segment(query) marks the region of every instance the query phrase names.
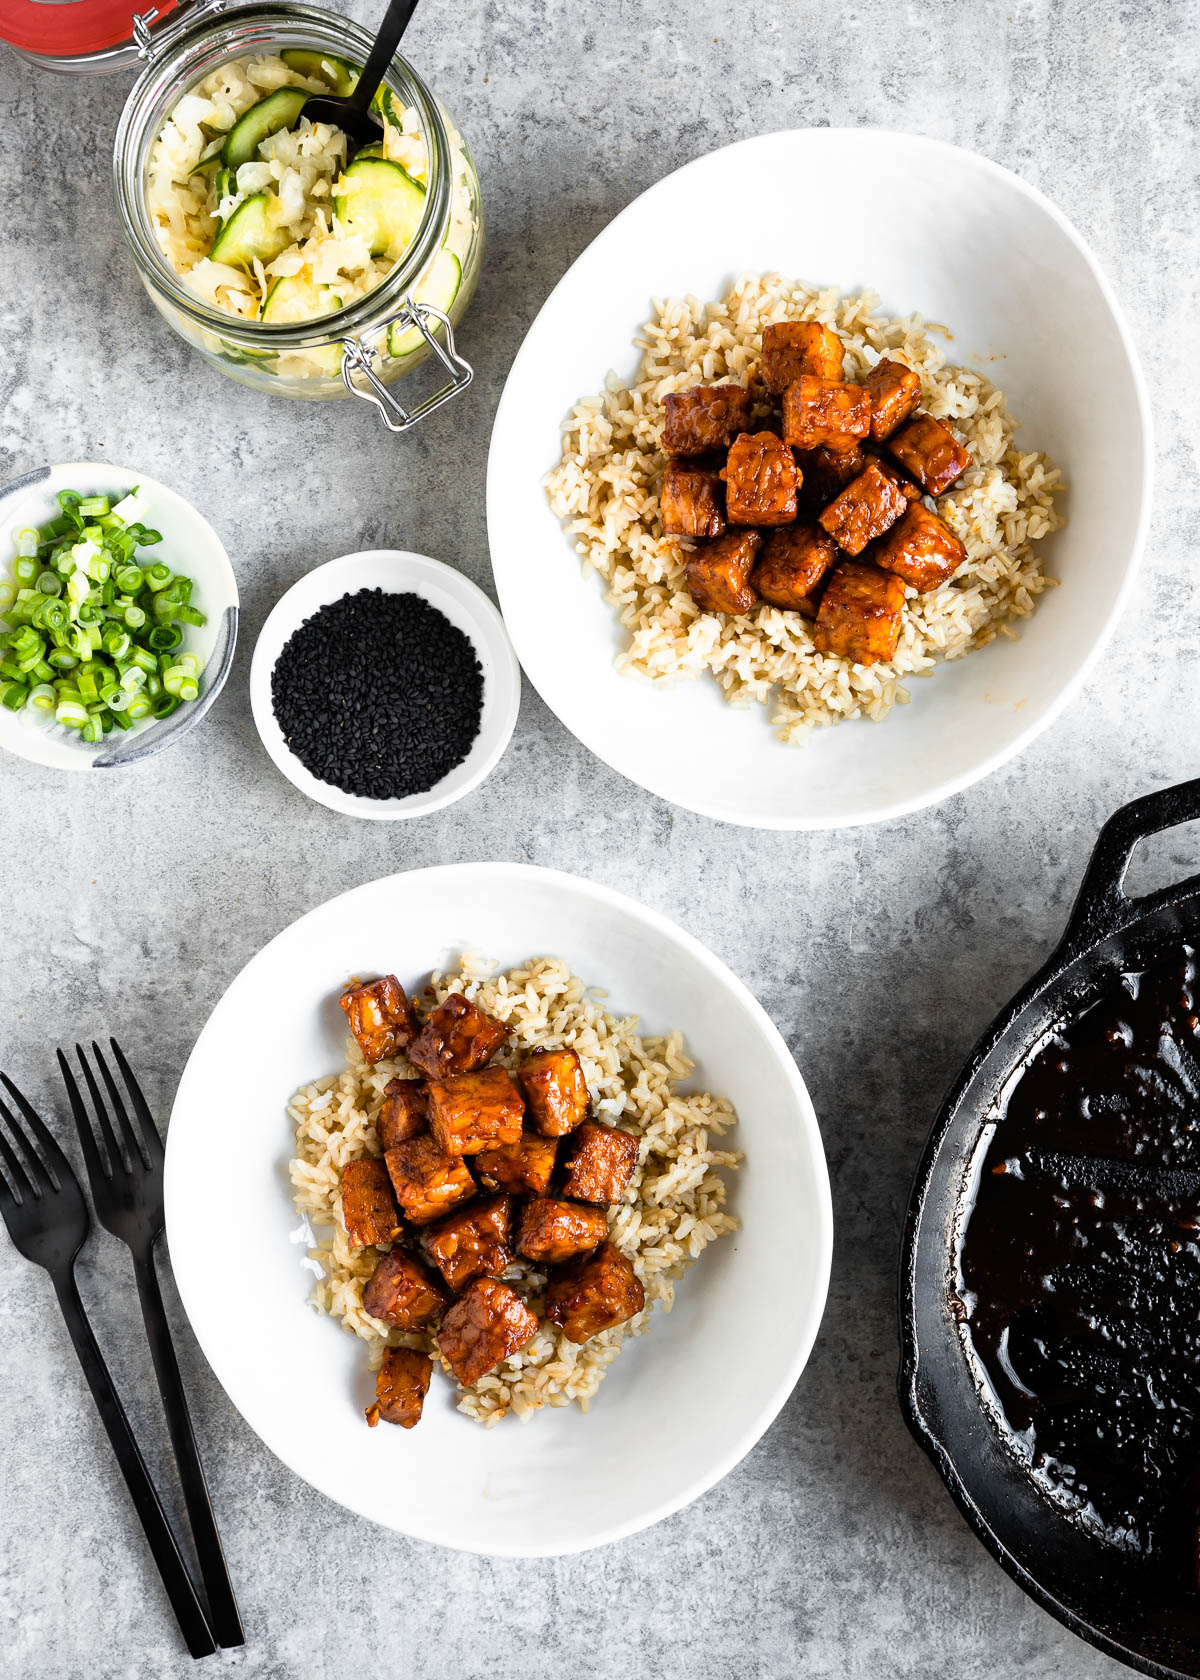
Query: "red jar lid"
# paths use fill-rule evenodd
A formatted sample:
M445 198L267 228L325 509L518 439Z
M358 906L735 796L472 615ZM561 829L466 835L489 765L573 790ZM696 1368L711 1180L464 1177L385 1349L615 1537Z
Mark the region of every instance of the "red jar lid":
M68 58L117 46L132 39L132 16L138 8L136 0L0 0L0 38L21 50L55 59ZM174 9L179 0L147 0L146 11L156 5L159 18Z

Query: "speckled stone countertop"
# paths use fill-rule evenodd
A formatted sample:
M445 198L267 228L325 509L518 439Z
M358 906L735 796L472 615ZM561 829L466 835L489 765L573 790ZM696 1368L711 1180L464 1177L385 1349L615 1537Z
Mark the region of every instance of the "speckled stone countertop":
M1130 6L863 1L832 8L794 0L742 16L709 0L659 13L635 0L422 2L405 46L458 118L479 162L490 223L490 256L461 339L479 374L475 390L400 443L366 410L270 402L209 371L162 323L138 284L111 205L108 156L127 81L53 78L0 48L0 395L0 481L41 463L105 457L160 476L218 521L238 570L245 616L236 667L220 704L184 747L125 775L64 781L9 757L0 764L0 974L4 1065L49 1104L51 1045L118 1026L163 1115L199 1025L246 958L295 916L348 885L428 862L510 857L576 871L643 898L703 938L756 992L788 1038L815 1098L829 1157L838 1234L828 1313L811 1362L780 1418L739 1468L686 1511L624 1543L560 1562L495 1562L438 1550L373 1529L308 1489L270 1455L233 1410L182 1326L181 1353L250 1642L209 1664L257 1677L404 1675L420 1680L622 1680L646 1677L1101 1677L1121 1672L1033 1606L973 1539L902 1423L895 1400L894 1264L910 1173L939 1099L979 1031L1055 943L1099 823L1128 797L1198 773L1196 582L1200 231L1195 206L1200 14L1183 0ZM527 687L514 743L495 776L470 800L414 825L356 824L308 803L275 772L258 744L246 703L249 655L264 614L293 579L333 554L386 543L443 556L490 589L483 495L488 431L509 360L550 286L610 217L667 170L733 138L804 124L889 124L977 148L1047 191L1094 245L1126 308L1154 393L1158 438L1157 506L1142 580L1115 641L1080 699L1017 763L936 809L874 829L806 837L723 828L647 797L586 755ZM0 1673L16 1676L182 1676L192 1674L44 1280L0 1238ZM124 1250L101 1233L79 1268L113 1365L163 1458ZM1178 832L1140 867L1143 883L1196 869L1200 847Z

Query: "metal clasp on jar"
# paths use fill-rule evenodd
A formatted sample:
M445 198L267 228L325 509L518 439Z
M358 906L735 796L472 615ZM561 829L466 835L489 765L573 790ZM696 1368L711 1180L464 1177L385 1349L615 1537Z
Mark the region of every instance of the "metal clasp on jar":
M449 376L446 384L408 410L374 371L375 352L353 337L343 338L342 379L350 394L375 404L388 428L398 433L407 431L467 387L473 379L473 369L455 349L452 323L444 312L428 304L416 303L410 296L398 314L380 330L385 344L390 329L397 325L418 331ZM430 325L430 319L444 327L444 345ZM355 375L361 376L369 388L365 389L355 382Z
M178 21L153 33L150 26L160 18L158 7L152 7L142 13L134 13L132 17L132 34L138 58L148 64L160 49L189 28L201 17L207 14L217 14L224 10L227 0L194 0L194 4L178 7L180 14Z

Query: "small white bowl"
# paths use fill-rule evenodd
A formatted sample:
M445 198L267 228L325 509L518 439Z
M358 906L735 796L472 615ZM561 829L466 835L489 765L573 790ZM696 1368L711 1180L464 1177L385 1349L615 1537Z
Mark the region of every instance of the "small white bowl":
M262 743L277 768L301 791L332 810L369 819L390 820L423 816L462 798L485 779L504 753L515 727L520 697L520 670L501 615L482 591L461 573L441 562L407 551L375 550L340 557L310 571L282 596L265 622L255 647L250 674L251 708ZM270 677L283 648L298 627L322 607L365 589L417 594L469 637L483 672L484 692L479 732L467 757L428 791L387 800L349 794L314 776L288 747L273 710Z
M0 746L18 756L55 769L74 771L117 768L141 761L176 743L200 722L220 694L232 664L238 630L239 600L235 575L223 544L211 525L182 497L145 474L105 462L85 462L38 468L0 488L0 574L10 577L17 530L47 523L59 514L58 494L64 490L121 496L138 487L147 506L143 522L162 533L163 543L147 552L194 581L193 605L207 616L205 626L187 630L186 647L203 661L201 695L163 720L144 719L127 732L114 731L98 743L88 743L53 720L26 707L15 713L0 708Z

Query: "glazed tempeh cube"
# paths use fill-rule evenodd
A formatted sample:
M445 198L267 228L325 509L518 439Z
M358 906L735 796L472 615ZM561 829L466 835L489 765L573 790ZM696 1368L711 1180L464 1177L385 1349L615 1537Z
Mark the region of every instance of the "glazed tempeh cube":
M513 1143L521 1136L525 1102L504 1067L489 1067L477 1071L431 1081L429 1087L429 1122L434 1139L446 1152L457 1155L474 1154L489 1147Z
M837 451L820 448L793 451L801 479L798 506L804 515L816 515L849 483L862 472L866 459L856 443L852 449Z
M883 357L862 382L871 399L871 415L870 436L875 443L883 443L916 408L921 396L921 384L918 374L903 364Z
M375 1123L381 1146L385 1151L428 1130L428 1096L425 1081L395 1078L389 1081L385 1088L383 1102Z
M382 1257L362 1293L363 1308L371 1316L399 1329L414 1331L425 1328L440 1316L450 1298L438 1278L417 1256L395 1246Z
M380 1420L408 1429L414 1427L420 1420L431 1377L432 1361L428 1354L402 1347L387 1348L377 1379L376 1402L365 1411L368 1424L374 1428Z
M563 1200L536 1198L527 1202L521 1214L517 1237L517 1249L524 1256L539 1263L556 1264L591 1251L604 1241L607 1233L607 1215L599 1207L583 1206Z
M702 610L737 614L750 611L757 598L749 581L756 557L763 540L760 532L748 530L728 533L690 555L685 570L687 589Z
M748 427L751 407L750 393L743 387L732 383L713 386L698 386L664 397L665 421L662 446L671 455L696 456L728 448L734 438Z
M725 528L722 487L719 473L715 470L671 464L664 471L660 494L662 526L664 534L682 536L694 539L710 539L721 535Z
M487 1200L474 1202L427 1230L424 1236L424 1245L427 1253L451 1289L458 1292L479 1275L501 1273L515 1259L510 1241L512 1205L509 1195L500 1195Z
M901 472L895 465L879 456L871 456L873 463L896 487L908 503L920 502L924 493L918 484L905 473Z
M477 1381L499 1363L526 1345L538 1331L538 1320L514 1289L494 1278L481 1277L474 1280L446 1315L438 1335L439 1348L459 1383L467 1386Z
M410 1222L416 1225L430 1224L460 1202L474 1194L475 1183L460 1156L443 1151L431 1136L423 1135L400 1144L386 1153L385 1162L397 1200Z
M359 1247L392 1242L400 1232L400 1219L387 1168L377 1157L362 1157L346 1163L342 1170L340 1180L343 1221L351 1246Z
M644 1289L631 1264L614 1246L606 1242L593 1254L573 1262L553 1278L546 1291L546 1312L549 1319L560 1326L569 1340L578 1344L633 1317L644 1308Z
M508 1030L460 993L452 993L432 1010L420 1032L407 1050L409 1060L431 1079L473 1071L484 1066L508 1039Z
M403 988L395 976L389 975L372 982L347 986L339 1001L365 1060L372 1064L403 1051L411 1039L414 1027L410 1006Z
M834 654L866 666L893 658L898 645L905 595L901 580L872 566L845 560L832 571L823 594L814 628L814 646L818 652Z
M873 540L880 536L902 516L908 505L899 485L874 462L870 462L858 477L849 484L820 515L819 523L846 553L856 556Z
M517 1194L544 1194L550 1182L556 1160L557 1140L525 1132L515 1143L481 1151L473 1159L473 1166L480 1182L485 1188Z
M566 1135L586 1119L590 1109L590 1099L581 1062L574 1048L539 1050L527 1057L516 1072L524 1094L531 1124L543 1137L556 1138Z
M926 414L918 414L889 438L886 447L902 468L912 475L928 495L938 496L957 480L971 463L971 458L946 425Z
M844 352L840 338L832 329L816 322L780 322L767 325L762 334L762 377L767 390L774 395L781 395L789 385L805 375L832 381L841 381Z
M794 457L782 439L769 431L739 435L730 449L726 464L721 474L726 486L726 516L730 525L768 527L788 524L796 518L798 476Z
M803 376L788 387L783 396L783 437L790 446L800 450L819 448L846 451L857 449L859 440L869 435L871 409L869 394L860 386Z
M942 520L921 504L908 506L903 518L894 525L871 552L874 563L922 592L936 588L953 574L967 557L964 545Z
M574 1136L566 1164L567 1169L562 1195L593 1203L611 1203L620 1201L637 1165L639 1152L639 1139L624 1130L588 1122Z
M752 585L764 600L781 608L800 611L810 617L815 616L821 583L825 575L837 560L837 548L831 537L817 526L795 524L771 533L751 576Z

